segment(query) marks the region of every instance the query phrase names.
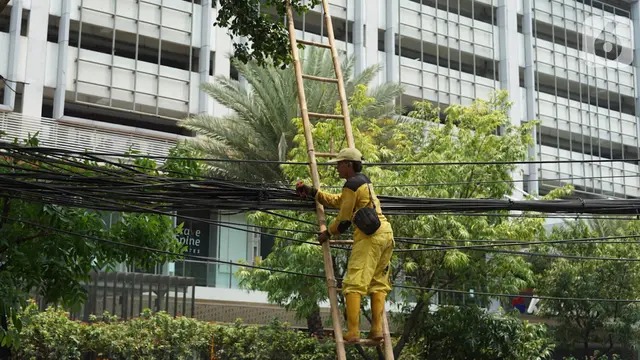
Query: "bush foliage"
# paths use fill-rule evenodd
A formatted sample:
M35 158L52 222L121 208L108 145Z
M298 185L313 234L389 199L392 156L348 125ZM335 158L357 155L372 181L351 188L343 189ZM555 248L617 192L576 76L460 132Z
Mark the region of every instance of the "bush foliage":
M411 343L411 352L415 355L406 359L439 359L462 360L466 359L487 360L501 359L510 360L530 359L535 360L549 358L554 347L552 338L544 325L529 323L509 314L500 314L490 313L475 306L463 306L461 307L443 307L438 310L423 317L419 323L418 335Z
M234 360L326 360L335 359L335 342L310 337L307 333L293 329L285 323L275 321L265 326L246 325L239 321L233 324L219 324L183 317L173 317L165 312L153 313L146 309L139 318L121 322L116 316L106 313L99 317L93 316L88 323L71 320L66 311L59 307L52 307L40 312L34 302L18 314L21 329L10 327L18 341L13 344L13 355L18 359L86 359L114 360L131 359L139 360L154 359L166 360L199 359ZM421 323L419 333L399 358L400 360L433 359L543 359L548 357L553 346L544 326L528 324L514 317L489 314L475 307L446 307L426 317ZM347 346L347 359L379 359L382 354L371 348L358 350L353 346Z
M68 313L60 308L52 307L43 312L38 311L36 304L31 304L19 315L22 325L20 331L12 327L17 333L19 341L14 344L14 354L17 359L83 359L85 355L93 355L100 359L120 360L127 359L149 360L154 359L209 359L213 357L218 360L256 360L279 359L326 360L335 358L335 344L328 342L322 343L302 332L294 330L286 324L275 321L266 326L249 326L238 321L234 324L215 324L184 317L175 318L164 312L153 313L146 309L140 317L127 321L119 321L117 317L105 314L101 317L93 317L89 323L85 323L69 319Z

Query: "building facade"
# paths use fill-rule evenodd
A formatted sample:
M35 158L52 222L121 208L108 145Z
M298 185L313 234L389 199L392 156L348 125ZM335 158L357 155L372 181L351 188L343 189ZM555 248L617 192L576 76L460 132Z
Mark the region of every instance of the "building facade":
M530 159L544 162L522 166L516 175L522 192L537 194L570 182L585 196L640 197L639 165L638 74L640 63L640 5L634 0L333 0L330 7L339 48L356 58L355 72L377 63L384 65L376 82L400 82L407 90L398 101L409 111L414 101L426 99L444 108L452 104L468 104L478 98L488 98L495 89L507 89L513 102L510 119L516 124L536 119L541 121L535 132L536 144L530 150ZM153 155L163 155L177 141L190 135L176 121L197 113L224 114L228 111L199 90L200 84L215 81L214 76L238 77L229 60L233 44L225 29L213 27L216 15L215 0L11 0L0 16L0 74L6 80L0 91L0 129L15 138L39 131L42 145L120 153L132 148ZM192 251L224 260L251 260L269 251L263 240L239 230L210 226L200 229L201 240L193 237L198 226L193 224L191 233L182 235ZM183 275L196 275L201 286L237 288L231 266L191 263L170 264L166 270ZM320 42L326 33L319 8L295 20L299 37ZM214 219L247 226L243 216L220 214L207 214ZM586 160L590 162L559 163L555 160Z

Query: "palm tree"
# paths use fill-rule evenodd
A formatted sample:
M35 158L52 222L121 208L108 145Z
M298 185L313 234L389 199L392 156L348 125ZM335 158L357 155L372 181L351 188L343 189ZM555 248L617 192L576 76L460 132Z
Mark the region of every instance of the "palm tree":
M205 156L218 159L260 160L266 163L210 163L211 175L238 180L273 183L285 180L277 164L267 161L283 161L286 157L287 149L291 148L296 129L291 120L299 115L294 71L292 67L281 69L274 66L259 67L255 62L243 63L232 60L232 64L247 81L250 86L243 88L238 81L225 77L217 76L215 83L203 84L202 89L221 104L232 110L231 115L223 116L197 115L183 120L181 125L197 133L197 137L190 141L190 146ZM393 101L403 92L400 84L388 83L371 89L368 94L377 100L353 116L364 116L375 119L390 117L397 112ZM311 112L333 113L338 100L337 85L307 80L305 86L308 107ZM330 53L323 49L310 48L300 52L304 74L326 77L335 77ZM367 68L360 74L353 76L354 59L351 57L342 62L347 97L352 96L358 84L368 85L380 70L380 66L376 65Z

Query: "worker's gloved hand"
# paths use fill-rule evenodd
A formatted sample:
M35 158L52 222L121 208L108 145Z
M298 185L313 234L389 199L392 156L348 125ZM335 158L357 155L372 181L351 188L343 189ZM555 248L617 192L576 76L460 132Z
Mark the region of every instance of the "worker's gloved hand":
M301 181L298 181L296 185L296 193L301 197L305 198L309 196L315 198L315 197L317 190L310 186L305 184Z
M331 238L331 235L328 230L325 230L318 235L318 241L322 244Z

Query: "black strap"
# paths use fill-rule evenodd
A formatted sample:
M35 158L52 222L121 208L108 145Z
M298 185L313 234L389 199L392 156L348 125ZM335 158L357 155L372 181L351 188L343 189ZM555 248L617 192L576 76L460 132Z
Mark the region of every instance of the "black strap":
M370 199L369 204L368 202L367 207L370 203L371 204L373 205L373 209L376 209L375 202L373 202L373 197L370 186L371 183L367 183L368 191L369 191Z

